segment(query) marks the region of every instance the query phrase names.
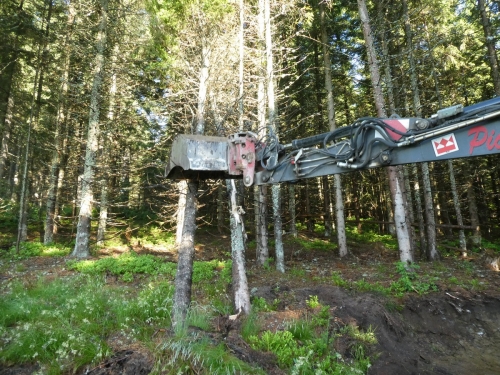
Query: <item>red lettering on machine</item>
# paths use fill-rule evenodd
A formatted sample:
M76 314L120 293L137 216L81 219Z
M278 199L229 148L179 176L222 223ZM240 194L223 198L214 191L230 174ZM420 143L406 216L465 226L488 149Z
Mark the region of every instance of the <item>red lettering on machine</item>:
M493 148L500 149L500 135L495 136L495 130L492 130L488 135L488 129L484 126L478 126L469 130L468 133L469 136L473 135L474 137L470 142L470 147L469 154L473 155L472 154L475 148L485 145L490 152Z

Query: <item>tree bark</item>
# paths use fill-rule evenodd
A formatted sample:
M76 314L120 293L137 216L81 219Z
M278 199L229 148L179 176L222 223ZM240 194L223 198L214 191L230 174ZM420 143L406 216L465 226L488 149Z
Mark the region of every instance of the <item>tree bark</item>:
M56 207L61 164L61 157L63 153L63 139L64 135L63 129L66 118L66 100L68 92L68 87L71 51L66 51L66 55L64 59L64 66L61 78L61 84L58 97L54 141L55 150L53 151L50 172L49 188L47 194L46 213L44 235L44 245L53 242L53 237L56 231L55 220ZM75 13L72 5L68 4L67 33L64 45L67 48L71 48L70 41L71 31L75 18Z
M194 243L196 224L197 198L198 182L194 181L181 181L179 184L181 189L179 201L183 200L182 195L185 196L185 210L179 205L178 215L182 214L182 229L178 229L180 224L178 221L177 236L180 233L178 252L178 265L175 283L173 327L177 329L185 326L188 310L191 300L191 292L194 250ZM204 134L205 128L205 111L207 99L209 73L210 71L210 59L211 51L207 40L202 39L201 44L202 44L200 60L201 65L199 75L198 100L194 128L196 134Z
M410 232L409 228L410 224L408 219L407 210L404 192L404 186L402 174L399 167L388 167L389 183L393 204L394 218L400 254L400 258L403 263L409 263L414 261L412 254ZM369 67L375 103L379 117L387 117L385 109L384 99L381 87L381 79L379 65L377 59L366 5L365 0L358 0L358 7L367 51Z
M428 260L435 260L439 259L439 254L437 250L436 239L436 228L434 206L432 197L432 193L429 170L428 163L425 162L421 164L422 175L424 187L424 196L427 238L427 244L426 253ZM406 0L402 0L404 25L408 50L407 53L410 69L410 77L411 87L413 94L413 102L414 112L417 117L422 117L421 107L416 64L413 54L413 40L411 26L409 20L407 1Z
M467 195L469 206L469 210L471 225L474 229L471 237L471 241L473 246L480 246L482 239L477 203L476 198L476 194L474 190L474 181L476 177L475 173L472 173L469 162L467 160L464 164L465 174L468 178L467 187Z
M236 194L237 192L234 180L226 180L227 188L230 198L230 203L229 207L230 211L231 241L232 267L232 278L233 298L235 311L243 311L245 314L249 314L251 310L250 298L245 268L245 248L244 243L246 234L244 228L243 216L244 212L237 204Z
M267 80L268 114L268 119L269 125L275 134L277 134L278 128L276 121L275 94L274 81L273 48L271 27L270 6L270 0L264 0L265 37L266 43L266 56ZM272 199L275 241L276 269L280 272L285 272L283 243L282 238L282 223L281 200L281 196L280 185L274 184L271 189L272 191Z
M178 252L178 258L177 271L175 279L175 289L173 309L173 315L172 324L174 329L180 329L184 327L191 299L192 275L194 256L195 233L196 227L197 199L198 182L194 181L184 181L186 186L186 196L183 225L181 237Z
M261 49L260 60L262 68L259 71L257 94L257 133L261 139L266 136L266 89L265 85L266 81L266 69L264 69L266 62L266 49L265 34L266 26L264 0L259 0L258 5L258 10L257 27L259 50ZM256 187L256 214L255 218L256 232L256 263L261 266L265 264L269 258L268 233L268 187L264 185Z
M335 108L333 96L333 88L331 72L331 62L329 50L329 46L326 28L325 13L325 3L321 1L319 6L320 12L321 39L323 50L324 73L325 79L325 86L327 93L328 119L329 130L332 131L336 129L335 112ZM335 206L337 238L340 258L348 254L346 235L345 230L344 203L343 199L341 178L340 174L334 174ZM327 214L329 215L330 208L329 199L327 200L328 191L325 191L325 207Z
M290 233L293 237L297 237L298 235L296 224L296 206L295 189L295 185L290 183L288 187L289 191L289 203L290 221L290 225L289 229Z
M485 39L485 43L487 47L489 64L490 66L492 79L493 81L495 94L500 97L500 73L499 64L495 47L495 36L492 31L490 21L486 9L484 0L478 0L478 8L480 13L484 34Z
M94 175L96 164L96 154L98 150L99 128L100 102L100 97L99 93L102 83L104 73L105 55L105 49L107 37L108 0L100 0L101 10L99 29L97 40L97 52L94 60L93 81L91 96L87 141L85 156L83 176L81 186L81 195L79 217L77 226L76 241L74 249L71 255L80 258L84 258L90 256L90 234L93 196L92 185L94 181Z

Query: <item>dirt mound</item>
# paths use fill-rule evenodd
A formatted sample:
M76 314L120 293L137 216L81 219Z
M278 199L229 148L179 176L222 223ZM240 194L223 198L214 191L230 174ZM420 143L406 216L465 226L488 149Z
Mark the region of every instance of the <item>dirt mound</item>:
M431 295L410 297L399 304L382 296L373 294L351 294L340 288L329 286L318 286L310 288L293 289L293 297L284 302L288 309L297 308L314 294L322 304L331 306L334 316L343 323L357 326L363 330L374 328L378 343L374 354L378 354L368 374L379 375L427 374L460 375L472 374L493 375L500 375L500 299L495 297L456 292L441 292ZM260 287L255 294L269 300L290 296L285 286L282 294L274 287ZM341 354L348 347L348 343L338 342L337 349Z
M153 360L144 354L136 351L128 350L124 350L119 352L118 352L101 364L93 369L84 373L87 375L146 375L150 373L153 367Z

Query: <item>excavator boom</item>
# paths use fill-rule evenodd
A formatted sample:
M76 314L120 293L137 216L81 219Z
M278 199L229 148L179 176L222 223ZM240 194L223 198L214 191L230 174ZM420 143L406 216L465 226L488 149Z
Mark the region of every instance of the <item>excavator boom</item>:
M180 135L174 140L166 173L168 179L185 179L243 178L245 186L292 182L302 179L349 172L356 170L421 162L427 162L500 153L500 96L465 108L459 105L440 110L430 118L400 118L396 116L387 119L373 118L361 118L351 125L339 128L331 132L293 141L283 146L272 132L263 140L250 132L233 134L227 138L195 135Z

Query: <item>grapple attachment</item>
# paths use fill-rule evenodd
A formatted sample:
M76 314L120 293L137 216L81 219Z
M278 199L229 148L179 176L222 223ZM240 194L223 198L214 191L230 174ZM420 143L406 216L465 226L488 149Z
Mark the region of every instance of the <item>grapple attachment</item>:
M171 149L170 159L166 171L166 177L170 179L189 179L198 180L232 178L243 178L245 186L251 186L254 180L255 164L255 140L254 136L248 133L239 133L231 135L229 138L222 137L195 135L178 135L174 140Z

